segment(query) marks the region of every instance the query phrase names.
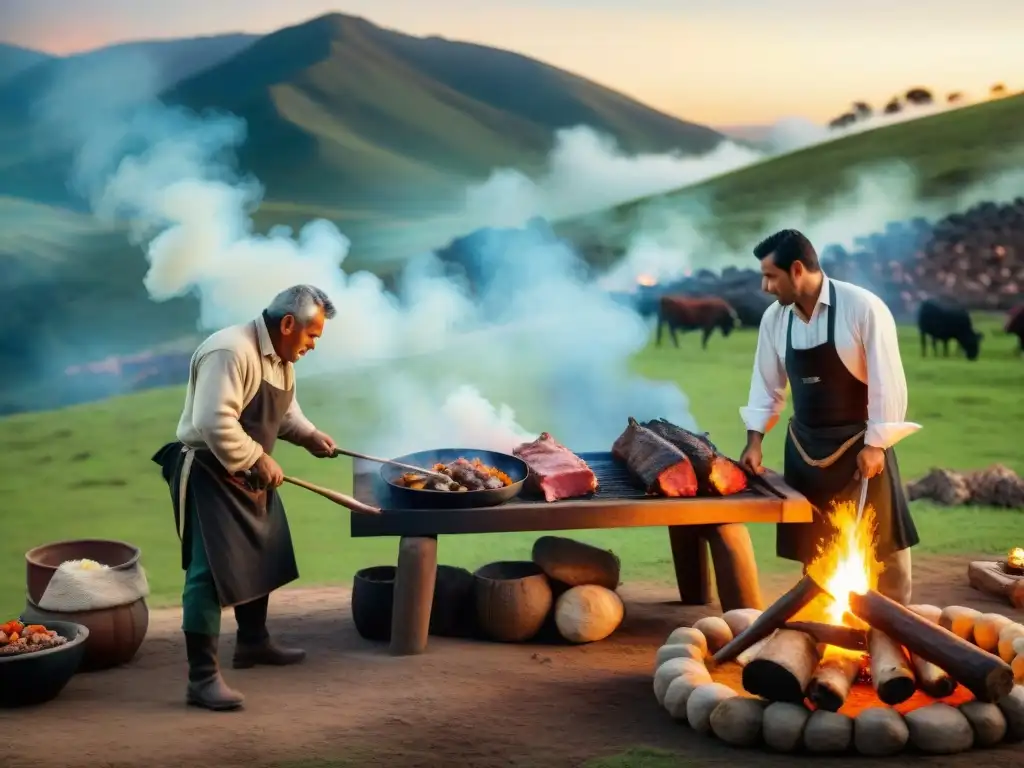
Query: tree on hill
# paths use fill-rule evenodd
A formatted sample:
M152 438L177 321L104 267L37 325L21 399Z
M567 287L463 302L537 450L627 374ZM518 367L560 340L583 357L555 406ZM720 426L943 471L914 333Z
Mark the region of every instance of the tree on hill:
M894 97L884 106L883 113L888 115L896 114L902 111L903 105L899 97Z
M853 103L853 110L858 119L866 119L871 117L873 113L873 109L867 102L861 101L857 101Z
M1006 86L1002 83L996 83L991 86L990 91L990 96L993 98L999 98L1005 96L1007 91Z
M946 99L948 104L955 104L963 102L964 96L962 92L956 91L957 92L952 92L947 95Z
M923 88L917 87L908 90L904 96L905 100L910 104L919 105L933 104L933 97L931 92Z

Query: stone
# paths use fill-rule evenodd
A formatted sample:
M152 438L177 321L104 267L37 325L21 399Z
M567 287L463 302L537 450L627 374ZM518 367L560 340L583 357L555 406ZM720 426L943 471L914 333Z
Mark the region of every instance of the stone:
M1013 742L1024 741L1024 685L1015 685L1009 694L1001 699L997 703L1007 721L1007 729L1006 740Z
M810 752L821 754L835 754L845 752L850 749L853 733L853 721L848 715L819 710L812 713L804 727L803 738L804 747Z
M705 617L694 623L693 628L700 631L706 639L708 653L713 654L733 639L733 634L727 623L720 617Z
M1019 654L1011 661L1011 669L1013 673L1015 684L1024 684L1024 654Z
M761 610L749 608L743 609L733 609L723 614L722 618L731 630L733 636L737 636L747 629L761 614Z
M809 710L802 705L780 702L770 703L764 712L762 728L764 740L767 746L777 751L786 753L795 751L801 745L804 728L810 716Z
M909 729L900 713L893 709L885 707L873 707L861 711L854 720L854 746L857 752L866 756L879 757L899 754L905 748L909 738Z
M662 664L670 659L677 658L686 658L698 661L703 662L703 656L699 647L693 645L681 644L665 645L660 647L656 653L655 665L655 669L659 668Z
M942 613L942 609L933 605L923 605L912 605L908 606L908 609L933 623L939 623L940 618Z
M974 643L983 650L992 653L996 653L998 649L1000 633L1004 627L1013 623L1008 617L994 613L987 613L977 618L974 625Z
M721 683L711 682L698 686L691 694L687 702L687 721L694 730L701 733L708 733L711 729L710 720L713 710L724 700L738 696L738 694L729 687Z
M680 658L672 658L661 664L655 672L653 685L656 698L660 706L664 704L664 697L671 682L677 677L688 671L708 673L703 663L692 659Z
M1018 623L1010 622L1001 628L998 636L997 647L998 654L1003 661L1011 663L1018 654L1014 647L1014 641L1024 637L1024 626Z
M924 753L945 755L963 752L972 748L974 741L974 731L966 716L958 709L943 703L936 703L907 712L904 718L910 733L910 742L916 748Z
M974 701L969 701L960 705L959 709L969 722L974 732L974 747L989 747L1001 742L1007 734L1007 721L997 704Z
M982 616L981 611L961 606L949 606L944 608L940 616L940 625L960 637L970 642L974 642L974 627L976 620Z
M689 670L672 680L665 694L663 706L673 719L685 722L687 718L686 709L689 697L698 686L713 682L713 678L705 669L702 673L695 670Z
M679 644L692 645L700 650L702 660L708 653L708 642L703 632L695 627L680 627L676 629L670 634L665 642L666 646Z
M712 712L710 719L711 730L721 740L731 745L739 747L753 747L761 741L763 717L766 704L761 700L738 696L722 700Z

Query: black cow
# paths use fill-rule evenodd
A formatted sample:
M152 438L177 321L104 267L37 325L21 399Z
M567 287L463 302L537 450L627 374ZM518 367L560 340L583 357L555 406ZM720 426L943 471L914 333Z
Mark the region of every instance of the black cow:
M726 338L739 323L736 311L724 300L718 297L707 297L693 298L667 295L660 298L656 342L656 347L661 345L663 327L668 325L674 346L679 347L676 331L702 330L702 348L706 350L708 339L717 327Z
M956 340L969 361L974 361L979 357L980 342L984 335L974 330L970 316L965 308L954 301L947 299L930 298L921 303L918 313L918 324L921 341L922 356L926 356L927 340L931 336L933 354L938 356L938 342L942 341L944 356L949 356L949 340Z
M775 301L773 297L759 290L735 290L719 295L732 306L736 313L741 327L746 328L759 328L763 316L766 311Z
M1019 341L1018 350L1019 355L1024 354L1024 304L1019 304L1010 310L1004 329L1006 333L1017 336Z

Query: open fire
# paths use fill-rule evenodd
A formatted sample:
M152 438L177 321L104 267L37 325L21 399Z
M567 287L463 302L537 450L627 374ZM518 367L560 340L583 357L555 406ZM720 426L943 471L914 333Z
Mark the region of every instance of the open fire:
M736 658L743 666L743 685L747 692L768 700L800 703L809 698L818 709L839 711L857 679L867 670L879 699L890 706L904 703L919 690L938 700L949 696L961 684L981 702L994 702L1008 695L1014 684L1010 665L939 625L939 615L920 615L877 592L882 566L874 549L875 514L869 505L859 520L855 503L834 504L829 516L837 534L823 546L799 583L766 610L746 629L712 656L716 665Z

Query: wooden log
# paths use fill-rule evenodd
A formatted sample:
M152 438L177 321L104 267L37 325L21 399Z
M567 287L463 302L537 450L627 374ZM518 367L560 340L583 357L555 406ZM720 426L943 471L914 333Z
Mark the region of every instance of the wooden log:
M804 700L806 691L820 660L820 655L814 640L807 633L781 629L765 645L759 654L744 667L742 675L743 688L750 694L772 701L799 703Z
M868 641L872 682L880 700L891 706L904 702L912 696L916 689L916 678L902 646L882 631L872 627L868 634Z
M703 536L703 526L668 526L671 551L680 599L683 605L707 605L711 603L711 571L707 543Z
M719 600L723 613L731 610L747 608L763 609L764 605L759 584L758 572L751 537L745 524L734 523L710 527L706 530Z
M938 666L973 693L977 700L991 704L1008 695L1013 686L1013 673L1011 667L996 656L980 649L938 625L933 624L903 606L873 590L861 595L852 593L849 598L852 612L859 618L906 646L909 651Z
M414 655L423 653L427 644L437 569L437 539L433 537L403 537L400 542L392 608L392 623L390 649L392 655Z
M810 635L819 643L849 650L862 651L867 650L867 634L864 630L818 622L802 621L793 621L785 623L784 628L805 632Z
M956 681L947 673L939 667L916 654L911 654L911 662L917 681L917 685L923 692L936 699L942 699L952 695L957 686Z
M597 585L613 591L619 586L621 564L620 560L613 552L565 537L555 536L542 536L535 541L532 551L532 560L540 566L550 579L564 583L571 587L586 585Z
M824 591L806 574L796 585L765 610L746 630L727 644L712 657L714 663L719 664L732 660L741 653L780 628L799 611Z
M829 653L819 664L809 685L808 696L818 709L837 712L845 702L862 666L860 657L845 653Z

